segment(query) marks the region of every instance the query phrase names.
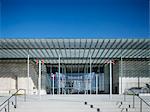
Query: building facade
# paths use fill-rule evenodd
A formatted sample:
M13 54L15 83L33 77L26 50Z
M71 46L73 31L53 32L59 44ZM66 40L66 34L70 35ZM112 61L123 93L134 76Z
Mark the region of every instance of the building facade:
M0 39L0 93L10 93L18 89L26 89L29 94L122 94L125 90L133 87L140 88L145 87L145 84L150 84L150 39Z

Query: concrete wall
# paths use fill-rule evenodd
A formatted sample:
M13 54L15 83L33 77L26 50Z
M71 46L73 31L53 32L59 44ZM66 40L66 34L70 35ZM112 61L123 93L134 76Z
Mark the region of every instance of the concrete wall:
M19 89L26 89L28 88L27 81L28 81L27 78L27 61L25 60L0 60L0 93L8 93L10 91L14 91L14 88L16 91L17 87ZM37 65L31 61L30 62L29 69L30 73L28 74L30 74L29 83L30 87L29 85L29 94L37 94L38 84L38 65ZM42 82L42 90L46 89L45 88L44 83L45 81L45 75L43 75L42 78L43 79ZM44 70L43 73L45 73Z
M128 89L132 87L144 87L145 85L145 83L150 83L150 67L149 67L150 65L148 64L149 62L145 60L131 61L124 61L126 60L122 61L122 82L121 79L121 60L119 63L119 92L120 94L124 92L125 89Z

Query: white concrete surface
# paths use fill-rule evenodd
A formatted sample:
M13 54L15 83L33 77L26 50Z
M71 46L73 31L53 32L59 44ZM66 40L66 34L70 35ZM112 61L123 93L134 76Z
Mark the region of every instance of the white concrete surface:
M97 112L97 108L100 108L100 112L121 112L121 111L123 108L128 108L128 109L128 112L140 112L139 109L139 101L136 97L135 100L135 108L132 108L132 101L132 96L128 96L126 102L123 102L123 106L122 104L119 109L119 102L116 106L116 103L119 101L123 101L123 96L117 95L113 95L111 100L109 99L109 95L46 95L39 97L38 95L36 96L28 96L26 102L23 102L23 96L18 98L19 102L18 103L18 107L17 109L11 108L11 111L9 112ZM150 108L147 108L147 106L143 104L143 112L150 112ZM145 96L144 95L145 99L150 99L150 97L149 96ZM90 108L90 105L93 105L94 108ZM129 103L131 106L131 108L129 108L128 107ZM87 105L84 104L85 100L87 103ZM125 112L125 110L122 111Z
M28 90L28 84L27 69L27 65L26 60L16 60L18 61L10 60L6 61L4 60L0 60L0 95L1 93L8 94L10 90L11 91L18 89L24 89ZM29 69L30 73L29 82L29 94L37 94L38 86L38 65L37 65L31 61L30 62ZM41 88L42 91L41 94L46 94L46 91L44 91L46 87L46 75L45 77L46 70L44 65L42 65Z

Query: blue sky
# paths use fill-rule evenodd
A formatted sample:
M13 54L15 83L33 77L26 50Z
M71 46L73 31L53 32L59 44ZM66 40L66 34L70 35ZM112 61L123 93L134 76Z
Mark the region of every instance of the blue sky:
M1 32L0 34L1 38L122 38L120 37L127 38L149 38L149 5L148 0L1 0Z

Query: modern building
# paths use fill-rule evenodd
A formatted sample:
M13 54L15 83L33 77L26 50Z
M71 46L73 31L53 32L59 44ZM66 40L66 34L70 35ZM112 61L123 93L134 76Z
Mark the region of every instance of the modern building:
M0 39L0 93L8 93L18 89L27 89L28 94L122 94L127 89L134 87L144 87L146 83L150 83L150 39Z

